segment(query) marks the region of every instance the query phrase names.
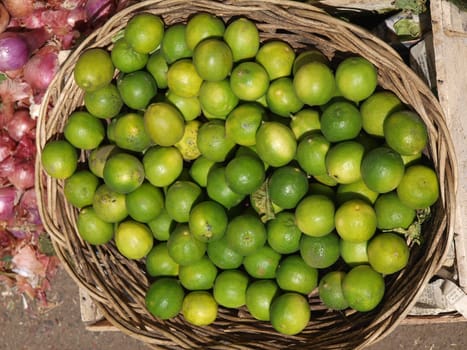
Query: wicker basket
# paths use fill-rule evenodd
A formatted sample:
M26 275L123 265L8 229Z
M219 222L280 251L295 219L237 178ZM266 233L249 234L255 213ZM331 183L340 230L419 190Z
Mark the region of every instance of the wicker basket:
M218 1L157 0L138 3L118 13L83 41L65 62L44 97L37 128L37 147L39 156L47 140L60 137L68 115L83 103L83 92L75 85L72 75L74 64L82 51L91 47L110 47L113 38L134 14L145 11L162 16L167 24L186 21L194 12L209 12L227 19L237 16L245 16L255 21L260 31L262 40L281 38L297 49L316 46L330 58L351 53L360 54L375 64L379 71L379 85L395 93L421 116L428 127L429 135L428 153L440 178L441 196L434 208L432 218L424 226L424 245L413 247L408 267L387 279L387 291L383 301L377 309L366 313L329 311L322 307L316 293L309 296L312 312L311 322L303 332L295 336L283 336L274 331L269 323L256 321L244 309L236 310L221 309L215 323L207 327L192 327L180 317L167 321L159 321L152 317L145 308L144 296L149 283L141 262L129 261L120 255L113 244L100 247L91 246L80 239L76 229L77 210L67 203L63 194L63 182L49 178L43 170L38 155L36 171L36 186L41 217L64 267L76 282L89 293L107 320L123 332L161 349L302 349L312 347L318 349L357 349L372 343L390 333L406 315L424 286L439 268L452 238L455 207L456 166L453 148L439 103L429 89L389 46L363 29L332 17L315 7L298 2L273 0L269 1L234 0Z

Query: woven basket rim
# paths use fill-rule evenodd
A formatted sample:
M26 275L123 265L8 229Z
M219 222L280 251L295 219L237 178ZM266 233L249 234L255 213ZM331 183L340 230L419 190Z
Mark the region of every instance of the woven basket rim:
M274 0L266 1L207 1L146 0L127 7L116 14L82 41L65 61L46 92L39 113L36 142L37 150L35 179L39 210L45 227L49 233L58 256L67 272L79 286L87 291L107 319L122 332L162 349L177 347L186 349L202 345L214 349L225 349L280 348L290 343L290 348L302 348L304 340L312 339L323 348L359 348L375 342L390 333L405 317L421 292L422 288L441 266L453 237L455 202L454 196L457 186L457 162L452 141L439 103L425 84L403 61L389 45L364 29L331 16L322 10L307 3ZM129 17L138 12L156 10L173 23L178 20L181 13L185 18L194 12L211 11L225 19L238 14L252 18L260 17L265 28L270 29L275 26L284 29L295 45L305 47L311 46L310 41L317 40L313 45L318 47L331 37L336 40L327 43L334 45L331 51L341 52L334 47L349 47L349 52L364 48L363 55L380 68L379 82L394 88L394 92L420 114L427 125L430 137L430 154L442 185L441 197L436 208L441 213L432 224L435 228L428 251L416 253L423 259L412 263L412 267L420 268L420 272L409 272L394 277L393 286L399 281L415 280L415 288L397 290L393 294L399 296L392 306L388 302L359 324L355 316L341 314L319 315L323 320L322 330L316 324L309 327L298 337L271 336L269 327L248 321L240 328L230 327L228 322L245 321L245 312L240 311L240 317L227 310L221 311L221 320L213 326L219 328L212 332L189 326L179 318L168 326L164 323L154 323L141 307L141 297L144 293L144 285L138 285L138 278L146 278L142 272L133 277L135 266L119 272L125 274L126 282L132 285L130 304L122 305L122 296L116 285L108 283L108 274L122 259L114 247L102 248L93 248L78 238L74 229L76 214L64 201L62 190L63 182L53 180L44 174L40 158L41 152L46 142L61 131L69 109L82 104L82 98L71 77L71 68L81 52L90 46L107 46L111 44L110 35L116 33ZM321 333L335 322L339 322L339 341L331 341ZM361 326L361 331L352 329L341 320L347 318ZM236 339L234 332L249 334L250 340ZM263 41L269 35L273 37L278 33L261 32ZM259 345L257 338L262 336L269 341ZM295 26L300 27L290 34L292 17ZM282 19L282 23L270 23L275 17ZM345 335L346 326L353 338ZM355 334L361 332L361 339L355 339ZM172 334L170 327L182 334ZM219 332L225 334L225 338L219 338Z

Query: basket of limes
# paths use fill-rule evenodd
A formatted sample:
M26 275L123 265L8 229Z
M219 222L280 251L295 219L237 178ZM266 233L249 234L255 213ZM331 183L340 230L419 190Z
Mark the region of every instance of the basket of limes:
M357 349L372 343L388 334L406 315L424 286L440 266L452 238L456 172L452 143L437 99L391 47L361 28L335 18L310 5L292 1L141 1L117 13L88 37L71 53L45 94L38 119L36 183L41 217L65 269L90 295L108 321L127 334L162 349L299 349L312 347L322 349Z

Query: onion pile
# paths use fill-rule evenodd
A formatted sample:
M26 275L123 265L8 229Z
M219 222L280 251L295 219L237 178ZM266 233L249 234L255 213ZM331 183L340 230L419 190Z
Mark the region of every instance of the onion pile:
M59 59L76 45L80 38L91 32L113 14L129 4L129 0L53 0L43 1L21 0L4 0L0 5L0 283L6 283L13 291L29 296L31 300L38 300L43 307L47 305L46 291L50 288L49 281L54 274L58 265L58 260L50 249L50 244L42 244L49 239L44 231L38 212L34 184L36 111L43 95L59 68Z

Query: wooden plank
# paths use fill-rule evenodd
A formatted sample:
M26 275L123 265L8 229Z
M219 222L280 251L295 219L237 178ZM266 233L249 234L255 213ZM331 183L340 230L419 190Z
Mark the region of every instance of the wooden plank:
M384 11L390 9L394 9L394 0L318 0L321 4L338 8L352 8L373 11ZM308 1L312 4L317 1Z
M467 158L466 139L467 131L464 125L464 114L467 109L467 102L465 95L467 88L467 12L463 12L450 2L446 0L431 0L431 6L432 26L438 94L454 144L458 165L458 188L456 196L457 204L456 220L454 241L455 245L460 287L467 293L467 167Z

